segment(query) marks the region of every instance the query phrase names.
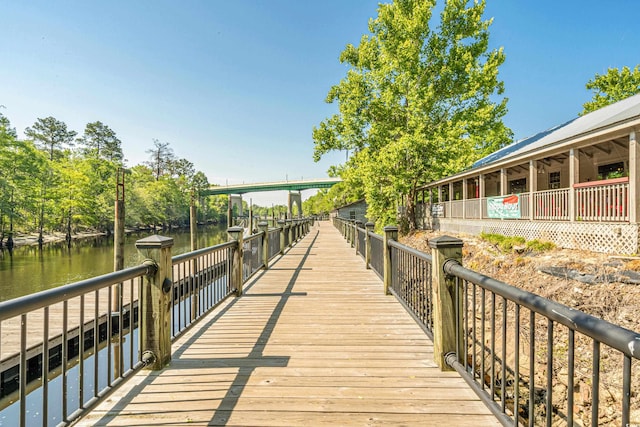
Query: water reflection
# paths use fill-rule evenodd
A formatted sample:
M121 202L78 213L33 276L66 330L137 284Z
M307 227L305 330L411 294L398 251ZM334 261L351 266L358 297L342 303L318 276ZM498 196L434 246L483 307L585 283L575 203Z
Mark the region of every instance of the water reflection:
M89 237L73 241L70 247L64 242L46 244L40 249L37 245L16 247L11 252L6 248L0 251L0 301L6 300L85 279L113 271L113 237ZM207 247L227 241L226 226L206 226L198 229L198 248ZM141 262L135 246L135 241L156 233L147 232L133 234L126 237L124 250L125 267L134 266ZM157 232L158 234L174 238L173 255L188 252L190 248L190 235L188 231Z

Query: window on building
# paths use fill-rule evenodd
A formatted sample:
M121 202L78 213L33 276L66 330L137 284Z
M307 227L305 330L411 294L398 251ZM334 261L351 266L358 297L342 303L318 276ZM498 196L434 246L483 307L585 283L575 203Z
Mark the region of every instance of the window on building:
M548 188L551 189L559 189L560 187L560 172L558 171L556 172L550 172L548 176Z
M516 194L526 192L526 178L520 178L522 179L518 179L509 181L509 190L511 194Z
M443 201L448 201L450 200L449 195L449 186L447 185L443 186L442 187L442 197Z
M610 163L612 164L600 165L598 167L598 179L608 179L619 178L625 176L624 162Z
M349 216L351 220L355 220L356 218L356 212L355 210L351 210L349 213Z

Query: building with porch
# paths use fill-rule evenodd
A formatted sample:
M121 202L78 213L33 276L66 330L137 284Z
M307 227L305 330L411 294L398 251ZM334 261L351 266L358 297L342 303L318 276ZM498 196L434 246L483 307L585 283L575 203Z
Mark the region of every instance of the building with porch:
M420 204L421 220L423 227L437 230L477 234L481 232L523 236L527 239L549 240L565 248L580 248L609 253L633 254L638 252L638 223L640 219L640 149L636 137L640 129L640 94L638 94L533 136L509 145L476 162L470 169L428 184L422 188Z

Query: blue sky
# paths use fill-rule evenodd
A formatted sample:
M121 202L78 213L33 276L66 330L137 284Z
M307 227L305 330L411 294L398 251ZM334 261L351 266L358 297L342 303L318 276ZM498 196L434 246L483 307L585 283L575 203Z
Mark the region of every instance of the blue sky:
M0 106L20 134L39 117L54 116L81 134L86 123L99 120L111 127L123 142L123 150L130 166L146 161L154 139L169 143L178 157L188 159L216 185L326 177L328 167L344 160L345 153L331 154L314 164L311 128L336 111L334 106L323 103L329 87L345 76L347 69L337 59L347 42L356 44L367 29L368 18L375 17L378 0L162 1L0 1ZM637 20L640 4L636 0L596 1L551 1L487 0L486 16L495 18L490 30L492 46L505 48L506 60L500 71L509 101L505 122L519 139L572 119L591 96L583 85L597 73L605 73L608 67L634 66L640 62L640 33ZM257 204L285 203L287 198L278 192L247 195Z

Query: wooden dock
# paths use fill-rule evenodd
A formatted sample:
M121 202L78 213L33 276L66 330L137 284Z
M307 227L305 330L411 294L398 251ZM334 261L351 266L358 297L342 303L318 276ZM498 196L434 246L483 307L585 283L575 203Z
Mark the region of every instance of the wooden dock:
M143 371L132 378L75 425L86 426L182 425L269 426L314 426L429 425L481 426L501 425L456 372L440 372L433 361L432 344L420 328L393 296L383 295L381 280L371 271L365 269L364 262L329 223L325 222L312 228L309 234L283 256L275 259L268 270L260 273L245 286L246 294L218 308L175 342L171 365L160 372Z

